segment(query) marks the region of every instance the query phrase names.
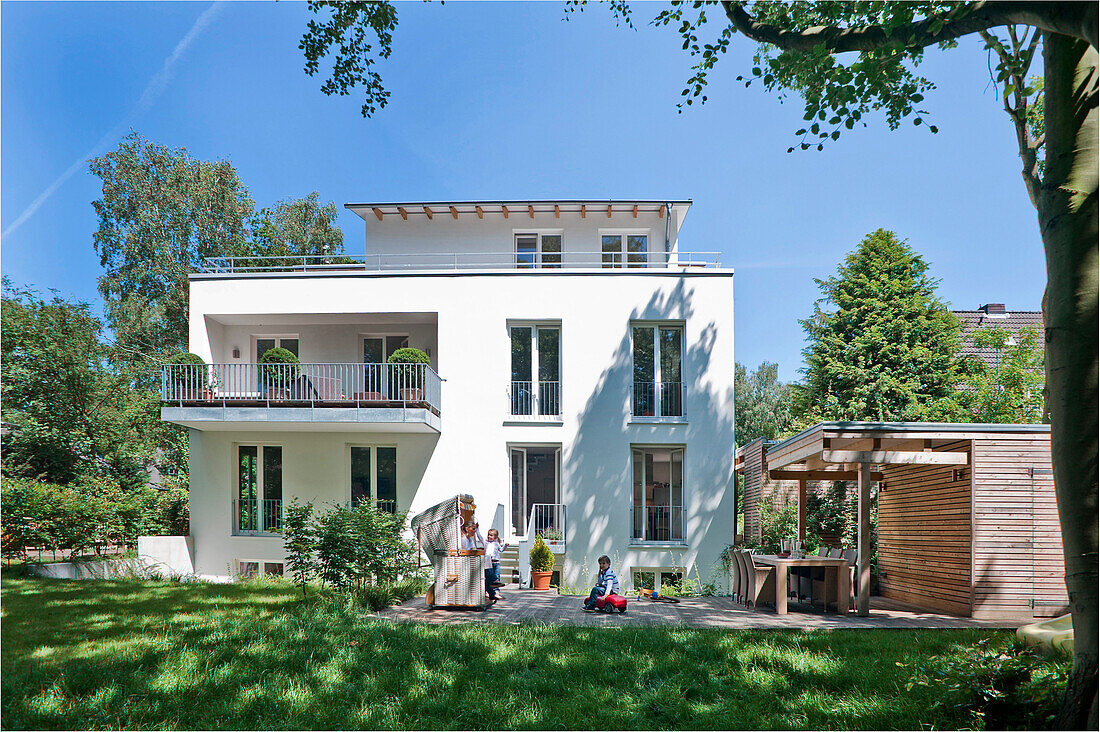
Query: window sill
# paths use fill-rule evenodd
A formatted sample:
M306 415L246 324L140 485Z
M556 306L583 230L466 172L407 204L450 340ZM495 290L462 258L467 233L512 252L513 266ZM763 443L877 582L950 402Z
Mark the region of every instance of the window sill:
M656 424L684 425L688 424L688 420L685 416L669 417L658 417L636 416L631 416L628 422L629 425Z
M563 426L564 422L560 418L556 419L524 419L522 420L508 419L503 420L503 426Z
M655 541L651 542L645 541L632 540L628 547L640 549L678 549L685 550L689 548L687 542L663 542Z
M259 531L253 532L241 532L240 531L231 533L231 537L236 538L277 538L281 539L284 538L284 534L277 532L263 532Z

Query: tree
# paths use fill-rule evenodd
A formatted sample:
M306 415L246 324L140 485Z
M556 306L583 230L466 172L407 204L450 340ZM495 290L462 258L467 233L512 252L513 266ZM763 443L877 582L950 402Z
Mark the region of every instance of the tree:
M777 363L763 362L751 375L743 365L735 364L734 392L735 404L735 433L738 444L744 445L758 438L775 439L789 432L794 422L791 403L792 395L791 385L779 381Z
M98 288L105 301L106 318L120 349L158 361L188 349L188 275L200 269L205 257L224 256L251 257L301 255L342 254L343 234L334 224L337 212L334 203L320 205L317 192L299 200L288 199L259 212L248 190L229 161L209 162L195 159L183 148L171 149L131 132L115 150L90 161L90 171L102 180L102 198L93 203L100 223L94 239L104 270Z
M818 420L922 421L950 421L959 411L953 397L958 380L955 362L961 325L934 292L938 281L929 278L927 263L892 232L880 229L866 236L829 280L815 280L824 296L816 302L811 317L801 322L807 336L805 380L799 389L800 410Z
M910 116L916 124L925 124L921 101L934 86L913 72L927 47L952 48L966 35L987 33L1003 27L1009 38L988 46L997 54L996 77L1016 129L1025 185L1036 209L1047 262L1047 289L1043 301L1046 382L1052 429L1052 454L1069 594L1076 638L1074 666L1059 723L1067 727L1097 727L1098 611L1098 449L1100 386L1098 382L1098 197L1098 107L1100 79L1097 70L1098 7L1096 2L910 2L785 4L776 0L760 0L747 11L744 3L722 2L721 28L713 42L698 41L712 3L677 3L657 16L656 22L676 27L688 52L700 58L684 95L704 101L708 74L738 34L759 44L753 77L781 96L788 89L805 101L806 136L796 147L817 149L863 121L865 113L882 109L891 128ZM329 93L347 94L375 48L364 40L372 33L378 40L378 58L389 54L396 17L391 3L313 3L311 9L340 8L329 25L311 24L301 44L313 64L338 40L343 40ZM1034 109L1041 90L1021 82L1036 52L1034 33L1041 39L1043 64L1043 133L1020 128L1018 94L1030 97L1027 109ZM376 74L368 77L366 117L387 94ZM629 24L629 9L625 0L615 0L609 4ZM1009 27L1032 28L1031 42L1019 33L1013 43ZM1045 166L1038 168L1039 147L1043 147Z
M971 421L985 423L1040 423L1044 415L1043 388L1043 357L1037 330L1031 327L1020 329L1015 340L1010 332L998 326L980 328L974 332L973 341L978 348L991 349L995 355L995 366L976 356L967 356L960 365L964 388L959 395L959 400L967 410Z

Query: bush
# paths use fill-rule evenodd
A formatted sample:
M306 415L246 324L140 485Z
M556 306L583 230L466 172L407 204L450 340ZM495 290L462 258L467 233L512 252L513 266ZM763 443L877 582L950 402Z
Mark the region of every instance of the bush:
M761 526L761 534L760 547L765 553L774 554L781 551L781 540L793 540L797 538L798 524L797 504L789 502L779 509L774 509L769 501L761 500L759 507Z
M182 368L172 369L172 382L176 387L205 388L209 386L209 380L205 362L199 355L189 352L185 352L170 356L165 363L172 365L194 368Z
M907 692L918 686L930 689L934 698L933 709L967 718L967 723L976 729L1051 729L1060 705L1062 691L1068 683L1071 661L1058 658L1041 659L1019 646L1007 647L988 638L979 641L976 649L967 649L963 655L933 657L924 664L914 667L914 675L906 686Z
M541 535L536 535L534 544L529 552L530 567L532 571L545 572L553 571L554 563L554 558L551 551L544 541Z
M259 358L259 370L262 379L272 387L284 389L288 388L297 381L300 375L299 360L293 353L284 348L278 347L265 351Z
M388 363L397 364L392 371L392 378L396 381L397 388L402 389L406 388L419 389L423 386L423 373L430 360L426 353L419 349L406 347L398 349L388 358Z
M430 358L425 352L416 348L406 347L397 349L387 360L390 364L430 364Z

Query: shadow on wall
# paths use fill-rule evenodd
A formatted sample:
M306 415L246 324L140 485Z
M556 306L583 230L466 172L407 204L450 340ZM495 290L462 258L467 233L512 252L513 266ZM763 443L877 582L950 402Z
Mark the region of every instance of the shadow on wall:
M627 326L607 368L603 371L578 418L578 433L570 451L563 456L562 497L570 512L568 544L570 558L584 557L585 566L571 566L564 581L570 585L585 584L592 580L584 572L595 573L596 557L606 553L616 561L615 550L628 544L631 537L632 467L630 444L686 444L684 472L684 532L690 546L697 548L716 522L721 526L719 509L725 498L729 503L729 536L711 540L720 544L713 557L701 554L695 559L702 581L708 581L712 564L717 560L717 551L732 539L733 443L733 387L718 391L705 382L717 338L717 325L712 321L700 330L686 331L681 371L686 388L685 405L687 424L630 426L633 373L631 330ZM682 279L671 292L655 294L645 307L631 311L629 320L689 321L694 313L692 291ZM689 573L694 551L683 551ZM628 567L614 567L629 584ZM726 367L732 375L733 363L716 365L718 374Z

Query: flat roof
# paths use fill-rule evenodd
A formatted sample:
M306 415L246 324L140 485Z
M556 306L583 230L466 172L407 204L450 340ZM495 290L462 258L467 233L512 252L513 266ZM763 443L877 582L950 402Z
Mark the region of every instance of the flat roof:
M501 200L490 200L344 203L345 209L351 210L369 223L374 219L381 221L388 217L398 217L406 221L411 216L432 219L449 215L453 218L475 215L481 220L488 214L507 218L511 216L533 218L535 214L578 214L582 217L613 213L638 215L642 213L663 218L667 212L678 231L692 203L692 199L569 199Z

